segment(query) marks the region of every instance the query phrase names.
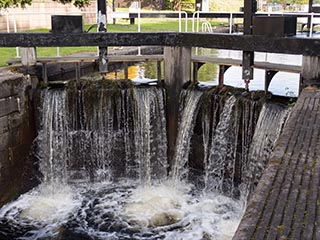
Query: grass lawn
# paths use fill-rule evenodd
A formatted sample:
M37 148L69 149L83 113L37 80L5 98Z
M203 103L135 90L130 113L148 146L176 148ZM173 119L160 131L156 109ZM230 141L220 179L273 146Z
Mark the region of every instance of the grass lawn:
M141 32L148 32L171 31L178 31L179 27L178 20L157 19L153 19L143 18L141 21ZM129 21L123 20L117 20L117 24L113 25L114 24L108 24L108 32L138 32L138 20L136 19L135 25L130 25ZM81 52L96 52L98 48L94 47L60 47L60 55L62 56L74 53ZM5 66L7 61L8 60L16 56L16 48L0 48L0 66ZM38 47L37 50L37 56L41 57L46 56L56 56L57 52L57 47ZM49 32L49 29L37 29L26 31L29 32ZM192 22L190 19L188 22L188 32L192 32ZM185 21L183 18L182 23L182 31L185 31ZM214 22L214 21L210 23L214 26L221 24L221 22ZM90 25L86 25L83 30L87 31L89 29ZM90 32L95 32L97 28L93 27ZM201 28L201 22L200 24L200 30Z

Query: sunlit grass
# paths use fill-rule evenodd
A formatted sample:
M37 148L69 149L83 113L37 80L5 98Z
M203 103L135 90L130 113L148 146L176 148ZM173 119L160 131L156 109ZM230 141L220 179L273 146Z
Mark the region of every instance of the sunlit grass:
M141 28L141 32L150 32L173 31L179 31L179 21L176 19L173 20L153 18L143 18L140 23ZM138 32L138 19L136 19L135 24L131 25L130 24L129 20L121 19L117 19L117 23L115 25L111 24L108 24L107 29L108 32ZM70 55L70 54L82 52L94 52L98 51L96 47L61 47L59 51L60 51L60 56ZM0 48L0 66L5 66L8 60L16 56L16 48ZM37 56L41 57L56 56L57 54L57 47L37 47ZM37 29L25 31L26 32L37 32L35 33L44 32L48 32L51 30L46 28L40 28L42 29ZM188 32L192 32L192 21L188 20L187 26ZM184 33L185 29L185 21L183 18L182 21L181 29ZM213 26L222 24L217 21L212 21L211 24ZM84 31L88 31L91 25L84 25ZM96 27L92 27L90 32L97 32ZM200 30L202 24L200 21Z

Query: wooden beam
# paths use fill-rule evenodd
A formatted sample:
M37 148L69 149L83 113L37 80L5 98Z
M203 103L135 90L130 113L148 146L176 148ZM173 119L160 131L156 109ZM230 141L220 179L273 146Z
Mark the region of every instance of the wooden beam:
M72 34L33 33L0 33L0 47L14 47L18 46L22 47L59 46L144 46L169 46L200 47L236 50L253 51L277 53L296 54L301 54L311 56L320 56L320 40L316 38L294 37L274 37L247 35L217 34L211 33L182 33L163 32L159 33L94 33Z
M179 101L179 97L183 86L186 82L190 81L191 73L191 48L179 47L165 47L164 50L164 60L165 80L167 104L166 105L167 126L168 146L168 153L169 165L173 166L175 146L178 130L178 123Z

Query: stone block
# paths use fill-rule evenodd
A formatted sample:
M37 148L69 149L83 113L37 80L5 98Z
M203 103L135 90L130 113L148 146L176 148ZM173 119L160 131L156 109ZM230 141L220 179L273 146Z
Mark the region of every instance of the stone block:
M7 132L8 130L9 125L8 121L8 117L6 116L2 117L0 117L0 137L1 135L1 134Z
M4 132L6 133L1 133L0 136L0 151L3 151L7 149L9 144L9 139L10 137L9 132Z
M13 147L21 144L22 142L23 135L22 133L23 129L21 128L14 128L16 129L11 129L10 132L8 145L9 147Z
M27 116L23 116L22 114L18 113L13 113L8 116L8 125L9 129L14 129L19 127L23 124L24 120ZM1 128L0 130L1 132Z
M6 72L2 72L1 74L0 72L0 99L7 98L11 96L13 96L18 95L21 90L22 89L24 80L22 75L20 74L14 74Z
M0 117L2 117L14 112L18 112L20 111L19 104L19 98L13 97L7 97L9 98L1 99L0 100Z

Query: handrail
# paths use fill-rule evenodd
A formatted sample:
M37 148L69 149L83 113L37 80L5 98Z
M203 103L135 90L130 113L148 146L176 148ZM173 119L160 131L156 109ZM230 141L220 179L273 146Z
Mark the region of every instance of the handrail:
M219 15L224 14L227 16L219 16L219 18L223 17L224 18L229 18L229 33L232 33L232 27L233 19L236 18L240 18L239 14L244 14L240 12L208 12L196 11L193 13L192 20L192 32L199 32L200 16L202 14L206 15L207 14L215 14ZM314 23L314 19L315 17L319 18L320 17L320 13L316 13L296 12L258 12L254 14L258 16L260 15L264 15L271 16L275 15L286 16L294 16L302 18L305 17L310 17L311 19L310 23L311 26L309 30L309 37L313 36L312 35L312 26ZM195 28L195 24L197 24L196 29Z
M129 13L136 14L138 14L138 18L143 18L143 15L146 14L151 14L155 15L160 14L158 15L169 14L177 14L179 19L179 32L182 32L182 16L180 15L184 15L185 21L185 32L189 31L188 30L188 13L185 11L168 11L164 12L158 11L145 11L141 12L141 10L139 15L139 11L133 11Z
M202 23L202 32L208 32L212 33L213 31L212 27L210 23L211 22L206 21Z

